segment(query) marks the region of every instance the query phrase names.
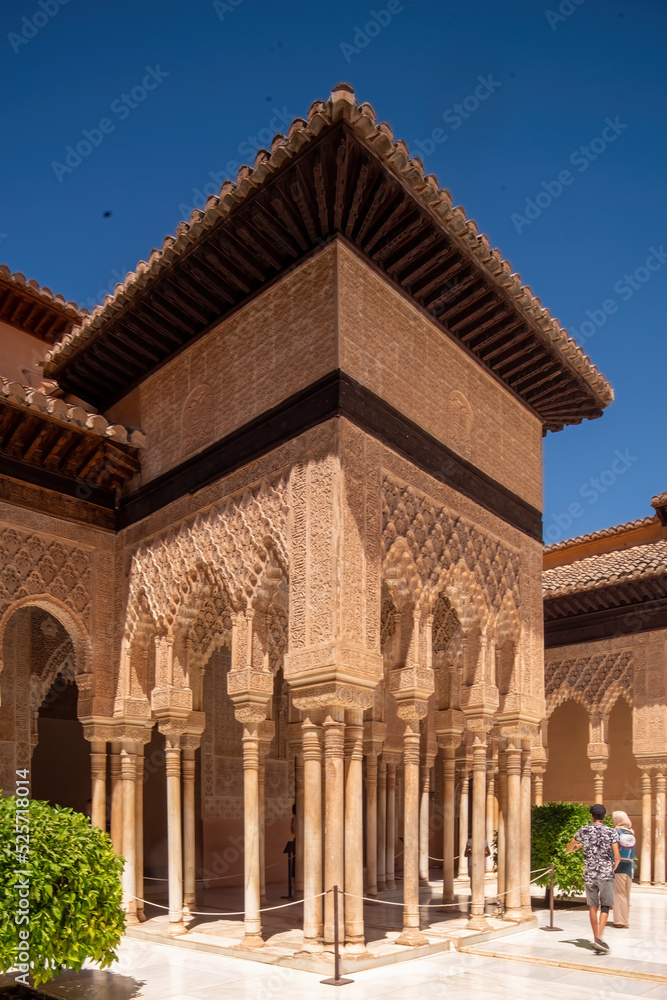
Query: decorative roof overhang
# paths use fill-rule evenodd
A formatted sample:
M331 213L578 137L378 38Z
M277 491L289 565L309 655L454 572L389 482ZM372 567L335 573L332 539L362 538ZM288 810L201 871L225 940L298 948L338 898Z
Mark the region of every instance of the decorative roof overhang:
M21 273L13 273L4 265L0 265L0 322L13 326L42 340L49 344L53 344L81 322L86 312L81 310L72 302L66 302L62 296L53 294L48 288L42 288L33 280L26 280Z
M377 124L370 104L357 104L350 86L340 84L326 103L314 102L307 120L294 119L286 136L275 136L271 151L259 150L253 168L246 166L214 196L155 251L80 326L62 340L47 357L45 375L57 379L62 388L105 410L175 353L208 330L271 281L335 237L346 240L452 337L538 414L547 430L599 416L614 397L610 385L534 296L460 208L453 208L451 198L409 153L403 141L395 142L387 124Z
M107 506L114 507L116 490L139 471L138 449L143 443L143 435L137 432L129 433L119 425L110 424L102 415L88 413L80 407L68 405L62 400L50 397L37 390L29 391L17 383L0 380L0 452L3 475L85 499L93 495Z

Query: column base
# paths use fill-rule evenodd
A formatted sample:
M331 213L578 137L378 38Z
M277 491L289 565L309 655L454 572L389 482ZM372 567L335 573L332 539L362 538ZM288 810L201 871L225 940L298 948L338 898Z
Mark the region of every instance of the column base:
M396 939L395 943L401 945L412 947L416 947L430 944L429 940L426 937L418 928L404 928L402 934Z
M419 878L419 884L422 886L429 886L430 882L429 878L422 875L420 875Z
M168 932L169 936L180 936L188 932L182 920L179 921L169 922L168 928Z
M129 912L125 911L125 926L137 926L140 922L136 912Z
M386 890L389 891L393 891L397 889L396 882L393 880L387 880L386 885Z
M245 934L245 935L241 942L237 947L240 950L248 951L255 950L264 946L265 943L260 934Z
M481 932L489 931L491 928L487 920L483 914L477 914L470 917L465 929L475 930Z
M387 886L386 881L382 881L378 880L378 884L377 887L378 893L383 892L387 890Z
M523 915L520 909L516 908L517 909L507 909L505 913L502 918L504 920L514 922L519 922L523 920Z
M268 906L268 900L265 896L261 896L260 899L260 907L264 907Z
M317 939L304 939L301 949L295 953L295 957L303 956L304 957L308 957L314 954L319 954L323 952L324 946L321 940Z
M370 897L376 898L378 894L378 890L375 886L371 888L367 888L366 891L366 895Z
M349 941L344 944L344 955L348 958L357 960L372 957L371 953L367 950L364 939L362 938L359 940Z
M144 909L141 910L137 912L137 917L140 922L145 922L147 919Z

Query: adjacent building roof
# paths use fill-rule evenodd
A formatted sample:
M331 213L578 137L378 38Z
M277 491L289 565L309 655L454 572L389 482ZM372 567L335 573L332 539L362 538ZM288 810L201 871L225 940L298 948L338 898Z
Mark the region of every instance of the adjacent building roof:
M4 265L0 265L0 321L15 327L33 335L50 344L69 333L73 326L79 326L87 315L87 310L82 310L73 302L68 302L60 295L55 295L49 288L39 286L35 280L27 280L22 273L13 273Z
M25 465L40 471L41 476L28 475L29 480L58 491L67 479L99 490L113 492L139 471L138 449L144 446L144 436L138 431L130 431L118 424L111 423L100 414L92 413L39 390L30 390L18 383L0 377L0 451L3 473L13 478L26 479Z
M545 570L543 574L543 586L545 598L550 599L570 594L576 594L629 581L645 581L657 576L667 576L667 537L648 544L642 544L620 550L592 555L568 564Z
M203 211L196 210L126 280L48 354L44 372L66 390L105 410L175 352L205 332L285 270L337 237L346 241L409 296L411 300L537 412L547 430L599 416L613 398L612 388L586 355L520 279L465 212L409 152L404 140L395 140L389 125L378 123L371 105L358 103L350 86L338 84L327 102L315 101L305 119L295 118L285 135L276 135L269 150L259 150L253 166L241 166L235 181L224 181L219 196L210 196Z

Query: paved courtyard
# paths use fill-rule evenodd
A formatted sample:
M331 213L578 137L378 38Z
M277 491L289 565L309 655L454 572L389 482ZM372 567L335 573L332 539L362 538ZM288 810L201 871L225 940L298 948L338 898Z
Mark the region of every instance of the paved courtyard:
M352 974L353 984L342 987L342 997L354 1000L381 997L409 1000L444 997L448 1000L480 1000L491 997L503 1000L535 1000L535 996L558 1000L640 997L667 998L667 893L633 890L630 930L609 928L606 936L611 948L609 955L597 956L591 951L587 911L580 908L556 913L561 932L547 933L535 928L483 943L467 952L451 952ZM321 975L125 938L120 949L120 961L111 972L87 969L77 976L66 975L46 988L48 994L61 1000L228 1000L270 1000L287 996L292 1000L316 1000L337 995L331 986L320 984ZM540 925L547 923L545 911L537 911Z

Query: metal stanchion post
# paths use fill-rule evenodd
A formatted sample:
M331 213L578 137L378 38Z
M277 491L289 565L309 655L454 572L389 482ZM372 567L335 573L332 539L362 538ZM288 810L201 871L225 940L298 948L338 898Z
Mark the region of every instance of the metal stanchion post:
M338 916L338 898L339 888L335 884L333 888L334 898L334 977L323 980L321 983L335 986L339 986L354 982L352 979L340 977L339 929Z
M550 924L539 929L546 931L562 931L561 928L554 926L554 889L555 885L554 876L554 863L550 867Z

